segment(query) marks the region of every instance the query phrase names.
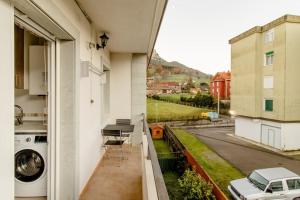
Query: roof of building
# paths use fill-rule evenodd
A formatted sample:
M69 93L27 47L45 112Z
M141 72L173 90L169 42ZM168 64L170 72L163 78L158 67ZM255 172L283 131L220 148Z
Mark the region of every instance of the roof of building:
M279 168L271 168L255 170L258 173L262 176L269 181L278 179L291 178L295 177L299 177L298 175L291 171L287 169L282 167L277 167Z
M256 33L261 33L269 30L277 26L286 22L295 23L300 23L300 16L292 15L285 15L263 26L256 26L252 28L229 40L229 44L232 44L253 34Z
M150 126L150 129L159 128L164 129L164 127L162 125L158 124L154 124Z
M211 81L221 81L225 80L230 79L231 75L231 72L229 71L227 72L217 72L211 79Z

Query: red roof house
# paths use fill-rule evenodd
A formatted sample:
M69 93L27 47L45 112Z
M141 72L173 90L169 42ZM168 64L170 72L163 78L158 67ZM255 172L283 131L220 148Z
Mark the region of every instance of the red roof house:
M228 70L228 72L217 72L215 76L213 76L210 82L210 94L216 98L218 98L218 91L219 93L220 99L223 100L230 99L230 82L231 74Z

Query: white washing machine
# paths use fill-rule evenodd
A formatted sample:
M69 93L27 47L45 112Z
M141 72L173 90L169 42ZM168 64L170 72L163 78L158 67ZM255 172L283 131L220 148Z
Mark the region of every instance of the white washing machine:
M15 138L15 197L28 197L47 196L47 137L45 133L16 133Z

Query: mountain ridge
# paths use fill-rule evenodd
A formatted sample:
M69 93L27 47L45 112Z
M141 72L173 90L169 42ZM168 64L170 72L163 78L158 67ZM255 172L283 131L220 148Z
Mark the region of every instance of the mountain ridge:
M199 83L204 82L208 83L212 75L208 74L207 74L201 71L185 65L177 61L166 61L164 58L160 57L158 53L154 50L152 56L150 63L147 70L147 77L153 77L155 76L159 81L164 82L168 81L181 82L186 82L190 77L195 83Z

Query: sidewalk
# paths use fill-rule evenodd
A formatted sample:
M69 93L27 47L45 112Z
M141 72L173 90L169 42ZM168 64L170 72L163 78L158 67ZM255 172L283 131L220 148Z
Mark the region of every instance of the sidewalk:
M268 150L281 155L294 158L295 159L300 160L300 150L290 151L282 151L260 143L250 140L247 139L242 137L237 136L233 134L227 134L227 135L235 138L249 143L257 146Z

